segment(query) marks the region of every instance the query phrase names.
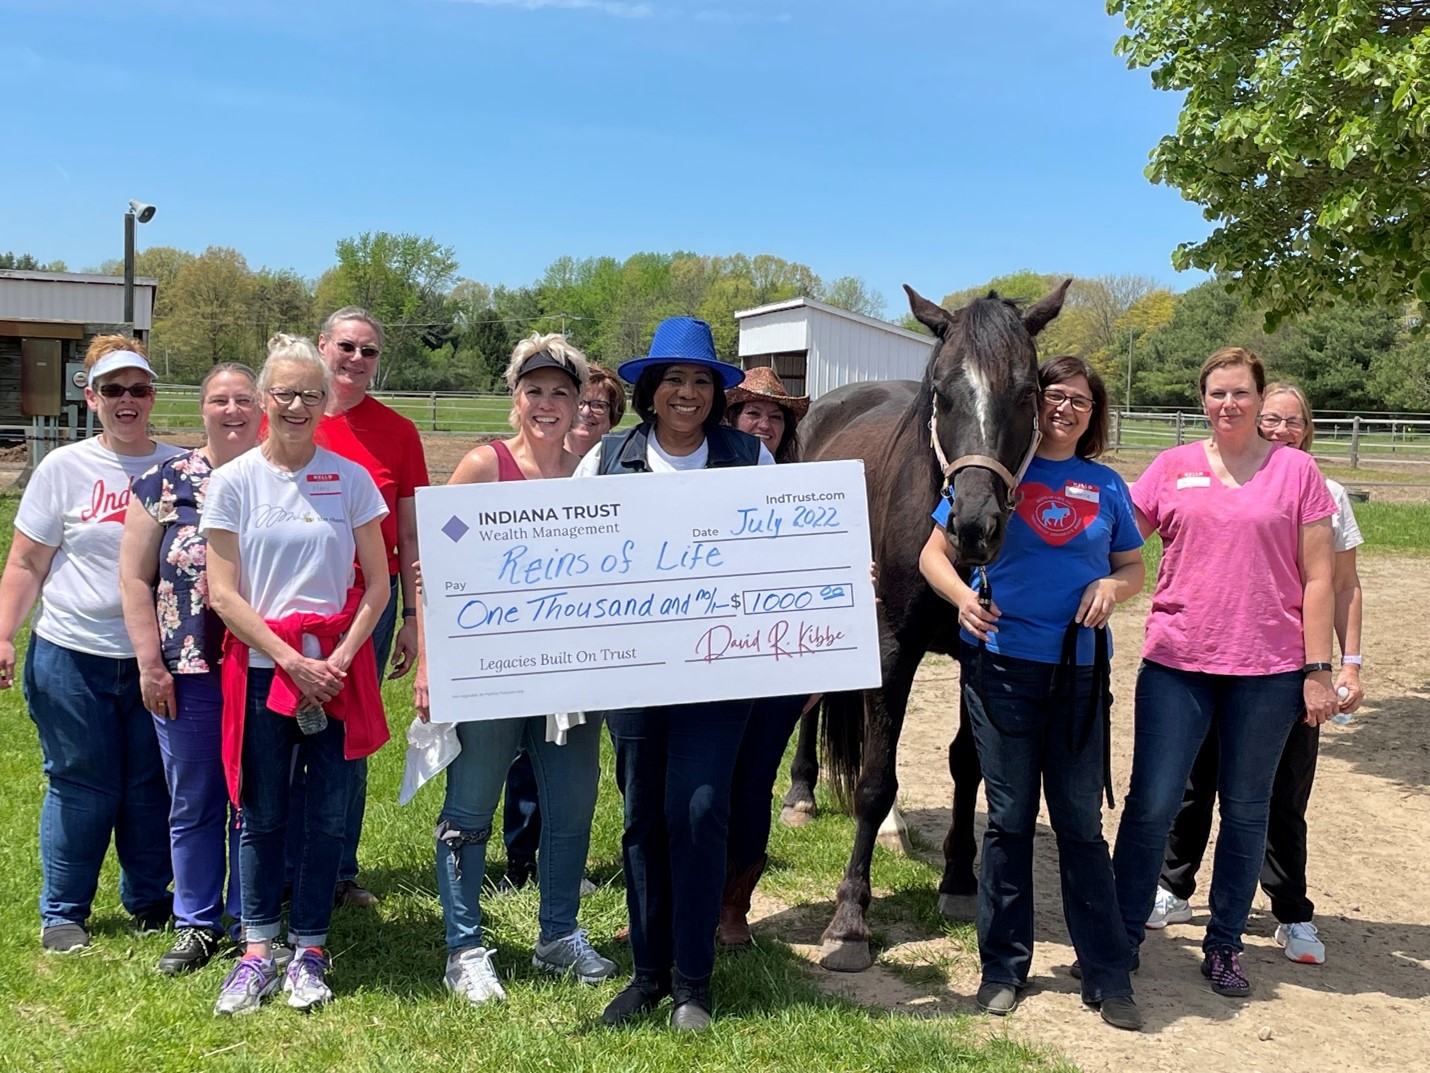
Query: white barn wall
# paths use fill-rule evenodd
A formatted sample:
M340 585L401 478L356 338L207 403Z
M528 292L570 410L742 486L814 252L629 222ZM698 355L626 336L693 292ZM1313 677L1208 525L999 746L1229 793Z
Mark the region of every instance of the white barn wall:
M921 379L934 342L932 338L913 340L816 309L809 311L812 344L810 348L807 388L813 398L846 384L878 380Z
M120 324L123 319L123 278L80 274L38 273L0 269L0 319L105 324ZM134 327L146 333L152 326L152 310L157 281L151 278L136 278L134 290Z
M806 309L797 308L770 313L760 317L757 323L740 326L738 351L740 357L788 352L809 349L809 318Z

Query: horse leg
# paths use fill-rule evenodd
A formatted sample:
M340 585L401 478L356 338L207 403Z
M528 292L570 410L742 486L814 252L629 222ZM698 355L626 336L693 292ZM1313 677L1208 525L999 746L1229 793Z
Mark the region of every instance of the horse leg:
M863 760L853 796L855 836L845 874L837 890L835 914L822 936L821 966L834 971L859 972L873 964L866 915L871 898L870 869L878 822L893 808L897 791L896 749L908 698L919 657L899 662L884 676L884 689L865 691L865 742Z
M951 826L944 843L945 868L939 888L939 912L950 920L968 921L976 918L978 885L973 866L976 854L974 827L977 793L982 774L969 719L960 693L960 724L956 735L949 747L949 768L953 783L953 810Z
M795 752L791 765L791 785L783 801L779 820L787 826L796 827L807 825L817 816L817 807L814 798L814 789L819 777L818 736L819 707L801 716Z

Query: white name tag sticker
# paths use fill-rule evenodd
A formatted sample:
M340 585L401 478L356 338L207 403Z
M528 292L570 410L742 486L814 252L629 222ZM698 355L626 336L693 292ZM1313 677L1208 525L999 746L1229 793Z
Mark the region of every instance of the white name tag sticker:
M1210 487L1211 478L1209 474L1185 474L1178 478L1176 486L1178 490L1193 488L1205 488Z
M1100 488L1070 482L1065 485L1064 494L1066 498L1084 501L1091 503L1100 503Z

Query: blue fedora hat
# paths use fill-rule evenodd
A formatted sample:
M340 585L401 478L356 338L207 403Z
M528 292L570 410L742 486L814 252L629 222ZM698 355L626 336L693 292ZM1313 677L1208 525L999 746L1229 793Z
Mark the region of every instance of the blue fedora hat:
M710 326L704 321L694 317L679 316L665 319L657 327L647 356L624 361L618 368L619 376L633 385L644 371L653 366L667 364L698 364L710 367L720 378L725 389L733 388L744 379L744 370L717 358Z

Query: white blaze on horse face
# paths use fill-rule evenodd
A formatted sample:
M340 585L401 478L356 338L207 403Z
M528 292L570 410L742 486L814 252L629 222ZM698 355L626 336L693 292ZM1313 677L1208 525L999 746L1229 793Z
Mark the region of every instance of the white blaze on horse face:
M983 371L971 363L965 362L963 366L964 373L974 390L975 402L975 412L984 450L993 442L993 432L990 402L991 390Z

